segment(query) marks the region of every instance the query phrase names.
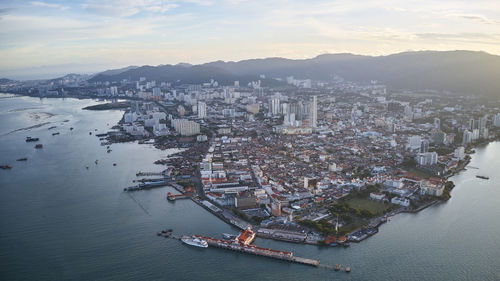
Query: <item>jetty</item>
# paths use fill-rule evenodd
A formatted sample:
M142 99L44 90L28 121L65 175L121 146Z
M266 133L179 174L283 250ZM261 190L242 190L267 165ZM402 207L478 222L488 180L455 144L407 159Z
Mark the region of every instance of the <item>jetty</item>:
M174 201L180 199L190 199L192 195L191 193L181 194L173 194L170 192L168 192L167 195L167 200L172 201Z
M247 229L240 234L236 239L232 241L219 239L214 238L200 235L193 235L196 237L203 240L207 241L209 246L245 253L254 255L267 257L280 260L296 263L312 266L318 267L321 261L317 260L299 257L294 256L293 252L291 252L260 247L250 244L255 236L255 233L249 229Z

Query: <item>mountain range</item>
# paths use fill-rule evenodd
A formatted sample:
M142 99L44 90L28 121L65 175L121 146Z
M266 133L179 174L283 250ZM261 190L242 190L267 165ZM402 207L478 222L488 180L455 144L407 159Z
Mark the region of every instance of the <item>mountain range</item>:
M251 81L255 81L259 79L268 84L276 80L268 78L285 78L292 75L297 79L308 79L328 81L332 79L333 75L337 75L349 81L367 83L373 80L377 80L394 90L405 89L421 90L425 89L446 90L458 94L500 97L500 56L492 55L484 52L468 51L420 51L416 52L406 52L384 56L368 56L348 54L325 54L309 59L296 59L276 58L254 59L231 62L218 61L196 65L186 64L132 67L102 72L92 77L89 81L120 81L124 79L138 80L142 77L160 82L170 82L177 84L203 83L214 79L222 85L232 85L236 79L243 85ZM268 79L260 79L259 75L265 75Z

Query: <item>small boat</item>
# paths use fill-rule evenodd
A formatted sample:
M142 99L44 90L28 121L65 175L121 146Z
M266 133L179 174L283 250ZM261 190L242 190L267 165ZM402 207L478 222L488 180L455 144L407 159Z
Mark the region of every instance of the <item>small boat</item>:
M489 180L489 177L488 176L476 175L477 178Z
M86 167L87 171L89 168L87 165Z
M222 233L223 238L227 240L233 239L236 238L237 235L230 234L226 233Z
M73 130L75 128L71 127L70 126L70 130Z
M59 135L61 133L57 132L56 133L52 133L52 136Z
M36 150L37 149L39 149L43 148L43 145L42 144L39 144L35 145Z
M15 161L26 161L29 159L25 157L24 158L20 158Z
M345 271L346 273L350 273L351 271L351 267L346 267Z
M98 164L98 160L95 160L95 164Z
M39 138L26 137L26 140L24 141L29 142L34 142L39 141Z
M51 126L53 127L49 127L48 130L50 130L56 128L56 126Z
M157 236L161 236L162 234L162 232L157 232Z
M8 169L12 169L12 166L8 165L2 165L1 164L0 169L4 169L4 170Z
M113 166L117 166L117 164L115 163L113 163Z
M113 150L109 149L108 148L107 153L109 153Z
M89 132L89 135L92 135L92 132Z
M341 269L341 264L336 264L336 265L334 269L336 271L340 271Z

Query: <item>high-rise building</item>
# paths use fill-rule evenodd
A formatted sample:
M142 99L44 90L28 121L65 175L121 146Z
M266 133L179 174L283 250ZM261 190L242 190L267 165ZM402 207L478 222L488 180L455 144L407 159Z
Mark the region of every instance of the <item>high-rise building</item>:
M317 127L317 96L313 96L313 99L311 105L311 112L310 110L311 118L311 126L313 127Z
M500 127L500 113L496 114L493 118L493 125L496 127Z
M428 152L429 145L429 141L425 140L424 139L421 143L420 153L424 153Z
M160 97L162 93L161 92L160 88L156 87L154 89L153 87L152 94L153 92L153 97Z
M471 131L475 129L476 127L476 123L474 119L470 119L469 122L468 130Z
M486 129L487 116L482 116L484 117L480 117L478 121L478 128L480 131L484 129L485 127Z
M275 97L269 100L269 113L272 115L276 115L280 114L280 99Z
M200 133L200 124L196 123L196 122L185 119L172 119L171 124L173 128L174 128L176 132L183 136L190 136L195 135Z
M463 134L462 143L465 146L472 141L472 132L468 130L464 130Z
M206 103L202 102L198 102L197 110L198 116L199 119L203 119L206 118Z
M434 127L439 130L440 128L440 119L438 118L434 118Z

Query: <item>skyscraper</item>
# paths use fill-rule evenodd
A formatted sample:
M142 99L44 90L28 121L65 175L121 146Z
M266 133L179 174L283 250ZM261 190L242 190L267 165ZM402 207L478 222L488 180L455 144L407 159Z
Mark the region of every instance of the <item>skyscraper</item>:
M275 97L269 100L269 113L272 115L276 115L280 114L280 99Z
M317 127L317 96L313 96L313 99L311 105L311 113L310 111L311 117L311 126L313 127Z
M200 119L204 119L206 116L206 103L202 102L198 102L198 110L197 108L198 114L198 118Z

